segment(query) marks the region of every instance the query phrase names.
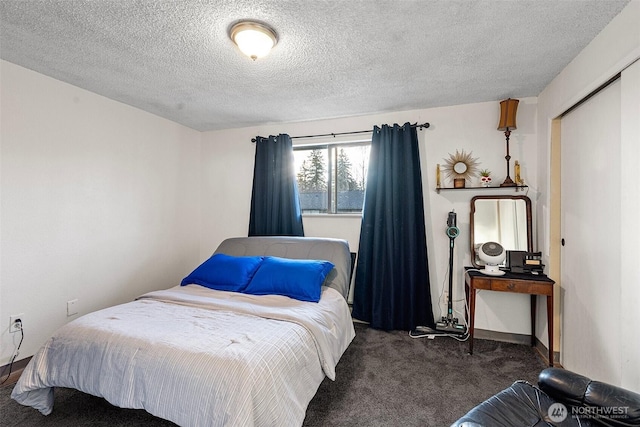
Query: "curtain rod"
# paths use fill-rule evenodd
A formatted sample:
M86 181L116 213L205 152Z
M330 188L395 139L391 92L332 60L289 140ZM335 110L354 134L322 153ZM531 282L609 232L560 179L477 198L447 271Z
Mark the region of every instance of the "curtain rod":
M358 134L367 133L372 132L371 128L370 130L355 131L347 132L334 133L322 134L311 135L301 136L294 136L290 138L292 139L304 138L308 138L325 137L330 136L334 137L343 135ZM430 127L430 123L426 122L422 124L415 123L410 126L412 127L418 127L420 130L425 129ZM257 139L252 137L251 142L255 143Z

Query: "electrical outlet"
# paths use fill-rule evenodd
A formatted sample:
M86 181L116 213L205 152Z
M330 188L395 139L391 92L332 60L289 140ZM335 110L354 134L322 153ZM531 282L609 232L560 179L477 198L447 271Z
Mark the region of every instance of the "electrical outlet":
M75 299L67 301L67 317L78 314L78 299Z
M10 333L14 333L18 332L23 328L24 324L24 314L17 314L19 315L14 315L10 316L10 324L9 331Z

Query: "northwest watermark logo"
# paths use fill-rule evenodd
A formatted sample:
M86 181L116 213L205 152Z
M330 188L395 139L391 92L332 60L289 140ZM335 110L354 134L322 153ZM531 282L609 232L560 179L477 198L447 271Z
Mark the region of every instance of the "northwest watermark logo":
M624 406L617 407L613 406L609 407L584 407L582 406L572 407L570 412L565 405L561 403L554 403L548 407L548 416L549 420L555 423L560 423L566 419L570 415L574 418L586 418L597 419L601 418L612 419L623 419L628 417L628 407Z
M628 411L629 407L625 406L610 406L606 407L572 407L571 412L573 416L584 418L589 418L596 419L600 418L617 419L623 419L628 418Z

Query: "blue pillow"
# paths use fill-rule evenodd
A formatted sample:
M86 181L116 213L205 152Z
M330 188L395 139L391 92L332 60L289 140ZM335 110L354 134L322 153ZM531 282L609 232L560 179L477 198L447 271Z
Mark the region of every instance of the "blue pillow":
M215 254L195 269L195 270L182 280L181 285L196 284L218 290L239 292L245 289L254 275L264 258L261 256L252 256L236 257L223 254Z
M321 294L321 287L328 273L333 269L334 265L330 261L316 260L288 259L276 257L265 257L262 263L247 287L241 292L257 295L266 295L270 294L281 295L304 301L318 302Z

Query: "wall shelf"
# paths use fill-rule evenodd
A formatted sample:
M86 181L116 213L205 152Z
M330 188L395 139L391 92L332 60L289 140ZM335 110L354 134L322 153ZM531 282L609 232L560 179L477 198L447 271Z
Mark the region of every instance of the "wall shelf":
M521 191L525 191L523 190L529 187L526 185L520 185L516 186L504 186L506 187L497 186L483 187L485 186L475 187L466 187L458 188L448 187L436 188L436 191L439 195L440 191L448 191L471 190L515 190L516 192Z

